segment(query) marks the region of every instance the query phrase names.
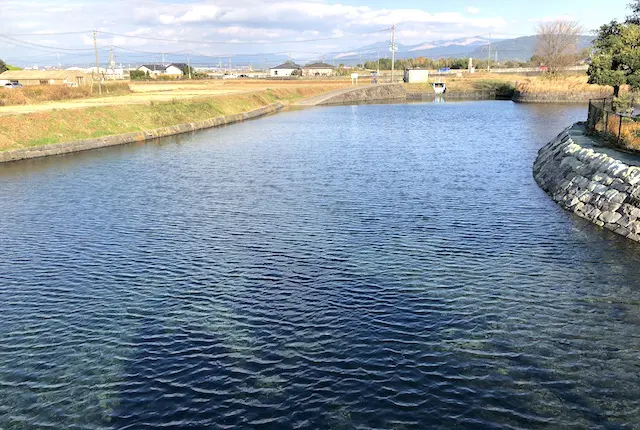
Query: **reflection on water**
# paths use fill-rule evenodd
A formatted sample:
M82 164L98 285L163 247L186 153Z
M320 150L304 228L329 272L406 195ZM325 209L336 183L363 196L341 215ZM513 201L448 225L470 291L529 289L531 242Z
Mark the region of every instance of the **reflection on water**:
M640 422L639 389L640 301L637 245L560 210L534 183L530 169L539 147L586 112L583 106L531 106L500 102L466 102L343 106L290 112L235 126L151 142L0 166L0 191L0 428L140 428L146 426L302 428L443 428L460 427L632 428Z

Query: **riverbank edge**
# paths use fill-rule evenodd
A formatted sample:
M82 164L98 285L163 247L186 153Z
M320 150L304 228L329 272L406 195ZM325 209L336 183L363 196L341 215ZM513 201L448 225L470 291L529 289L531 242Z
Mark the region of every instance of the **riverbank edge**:
M517 103L587 103L592 99L601 99L610 95L611 94L600 92L559 92L539 93L529 92L523 93L518 90L515 90L511 100Z
M565 209L591 222L640 243L640 167L631 166L596 150L583 146L592 145L597 148L600 143L586 135L582 123L576 123L566 129L550 142L540 149L533 166L533 176L538 185L557 203Z
M131 143L140 142L205 129L228 125L256 118L277 112L283 109L286 105L280 101L242 113L220 116L200 121L180 124L143 131L105 136L101 137L34 147L0 152L0 163L16 161L48 156L65 154Z

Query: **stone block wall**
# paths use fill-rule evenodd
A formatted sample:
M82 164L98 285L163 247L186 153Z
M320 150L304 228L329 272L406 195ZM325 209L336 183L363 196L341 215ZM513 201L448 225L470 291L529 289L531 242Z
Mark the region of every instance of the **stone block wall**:
M582 140L575 136L583 136L583 128L575 125L564 131L540 150L533 169L534 177L539 186L564 208L596 224L635 241L640 241L640 167L631 166L593 149L580 146L575 140Z

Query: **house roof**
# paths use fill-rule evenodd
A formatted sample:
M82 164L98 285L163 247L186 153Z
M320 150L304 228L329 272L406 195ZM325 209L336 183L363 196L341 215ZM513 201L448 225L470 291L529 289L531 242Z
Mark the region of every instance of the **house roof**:
M301 69L302 67L292 62L286 62L284 63L279 65L271 68L269 69Z
M308 69L335 69L335 66L322 62L317 62L309 64L308 64L303 67L303 68Z
M164 71L169 66L164 66L161 64L143 64L143 65L138 68L140 68L144 67L150 70L160 71Z
M44 71L36 70L13 70L9 71L6 71L0 75L0 79L7 80L33 80L70 79L74 80L79 77L87 78L87 76L84 72L72 70L48 70Z
M185 63L171 63L166 65L158 64L144 64L138 68L146 67L144 68L146 68L153 71L158 71L162 72L167 70L169 67L173 66L180 69L180 70L184 70L187 66L187 64Z

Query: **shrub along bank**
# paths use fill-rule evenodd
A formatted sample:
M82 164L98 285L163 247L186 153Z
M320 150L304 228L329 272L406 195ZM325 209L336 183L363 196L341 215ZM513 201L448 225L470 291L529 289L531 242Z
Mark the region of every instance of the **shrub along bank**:
M0 117L0 151L41 146L56 143L73 141L110 135L148 130L190 122L194 122L221 116L246 112L278 101L288 103L340 87L318 86L306 88L277 89L199 99L188 99L145 105L128 105L99 107L74 110L59 110L28 114L7 116Z

